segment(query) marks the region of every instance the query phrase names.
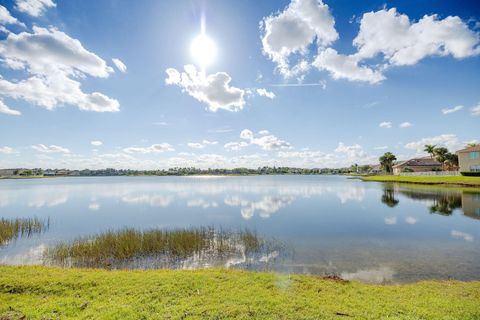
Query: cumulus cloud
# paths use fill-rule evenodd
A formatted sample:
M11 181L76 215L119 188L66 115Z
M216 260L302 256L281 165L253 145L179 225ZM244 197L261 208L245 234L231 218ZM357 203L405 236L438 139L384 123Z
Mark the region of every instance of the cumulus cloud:
M47 146L43 144L39 144L35 145L32 145L31 148L39 152L46 153L63 153L67 154L70 153L70 150L66 148L60 146L54 145Z
M469 28L468 24L457 16L451 16L441 19L435 14L423 16L419 21L412 21L407 15L398 13L396 8L386 9L365 13L360 20L360 29L352 44L356 48L356 52L347 55L338 52L329 46L339 38L334 26L335 21L326 5L320 0L293 0L285 10L262 19L261 25L263 29L262 40L264 54L277 64L277 70L286 78L298 75L301 80L304 74L313 66L320 70L328 72L333 79L346 79L350 81L364 81L372 84L379 83L386 79L384 72L393 66L413 65L425 58L433 56L452 56L455 60L480 55L480 38L479 33ZM317 55L311 63L309 56L312 46L316 43ZM291 63L292 55L297 58L296 63Z
M476 106L471 108L471 111L472 115L476 116L480 116L480 103Z
M2 146L4 147L0 147L0 153L5 154L12 154L16 153L14 149L10 147L6 146Z
M248 146L248 143L241 141L243 142L229 142L224 145L224 148L229 150L238 151Z
M85 49L79 41L54 28L49 29L33 26L33 33L23 32L16 34L10 32L5 40L0 41L0 57L3 61L4 66L14 70L25 70L29 75L27 79L10 81L6 79L0 78L0 95L6 96L16 99L21 99L38 106L51 110L63 105L72 105L86 111L107 112L119 111L119 102L99 92L85 93L81 90L81 85L78 79L83 79L87 75L106 79L113 70L106 62L95 54Z
M385 122L381 122L379 125L379 127L384 128L392 128L392 122L384 121Z
M465 107L461 105L456 105L458 106L455 106L451 108L443 108L441 111L444 115L454 113L463 109Z
M448 148L452 152L462 149L465 145L465 143L460 141L458 137L454 134L444 134L436 136L423 138L417 141L410 142L405 145L405 148L408 149L415 150L417 154L422 154L424 153L423 149L426 144L430 144L438 146L443 146Z
M260 89L256 89L256 91L259 96L263 96L268 98L270 99L274 99L276 97L274 93L265 89L266 88L258 88Z
M330 12L329 7L320 0L292 0L290 4L281 12L264 18L261 23L261 27L263 32L262 41L263 51L266 56L276 63L278 72L286 78L294 76L303 73L309 69L309 64L306 60L309 52L309 48L313 43L322 48L328 46L338 38L338 34L334 27L335 21ZM293 55L298 56L297 62L293 63L290 61Z
M19 11L23 12L35 17L41 16L48 8L52 8L57 6L56 5L53 0L16 0L16 6L15 8Z
M398 126L401 128L408 128L413 126L413 124L409 122L403 122Z
M99 147L97 146L102 146L103 144L103 142L98 140L93 140L95 141L91 141L91 145L94 146Z
M124 73L127 71L127 67L126 66L121 60L117 58L113 58L112 61L118 70Z
M360 31L352 43L359 49L356 55L364 59L372 58L381 53L388 63L394 65L412 65L429 56L445 56L450 55L459 59L480 54L479 41L479 35L473 31L469 29L468 25L457 16L450 16L440 20L437 15L426 15L417 22L412 22L407 15L398 13L394 8L364 14L360 23Z
M168 76L164 82L168 85L175 85L180 87L185 92L199 101L205 103L210 111L215 112L219 109L223 109L229 111L238 111L242 110L245 104L245 90L236 87L230 86L231 78L226 72L218 72L214 74L206 75L202 72L197 70L195 66L187 64L184 68L184 72L180 72L174 68L170 68L166 70Z
M11 115L21 115L21 112L10 108L1 100L0 101L0 113Z
M5 25L9 24L14 25L18 25L25 26L24 24L19 21L15 17L11 16L10 12L4 6L0 5L0 25Z
M214 141L204 140L201 142L192 142L187 144L188 147L198 149L202 149L209 145L214 145L218 144L218 141Z
M360 65L360 58L353 55L346 55L340 54L335 50L331 48L327 48L319 53L313 64L318 69L328 71L333 79L346 79L350 81L363 81L372 83L372 84L380 82L385 79L381 71L375 70L368 67Z
M346 145L342 142L339 142L339 144L335 150L333 150L337 153L342 153L346 155L348 159L350 159L353 161L357 161L363 159L365 159L367 156L366 152L364 151L362 146L358 144L350 145Z
M162 143L160 144L154 144L148 147L132 147L124 148L123 151L130 154L138 153L140 154L157 153L169 151L174 151L174 149L170 144L166 143Z
M265 150L289 149L293 147L287 142L276 137L276 136L268 134L266 135L262 135L259 137L255 137L252 131L248 129L241 130L240 137L241 139L248 140L250 144L258 146Z

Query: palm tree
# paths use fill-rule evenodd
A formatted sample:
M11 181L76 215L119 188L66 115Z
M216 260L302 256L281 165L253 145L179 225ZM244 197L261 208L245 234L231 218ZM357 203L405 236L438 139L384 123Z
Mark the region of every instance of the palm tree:
M429 153L431 157L433 160L434 152L434 151L436 147L436 145L426 144L424 147L424 151L428 153L428 155Z
M389 152L387 152L379 158L380 163L383 169L388 173L392 173L392 169L394 161L397 160L396 156L393 154Z
M447 157L449 153L448 149L444 147L434 148L434 156L437 161L442 164L442 170L443 168L444 163L447 159Z

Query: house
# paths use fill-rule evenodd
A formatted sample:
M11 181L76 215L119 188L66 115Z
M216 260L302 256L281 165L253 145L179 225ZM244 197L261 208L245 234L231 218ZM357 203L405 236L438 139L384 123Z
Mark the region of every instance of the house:
M403 172L419 172L438 171L442 169L442 164L429 156L424 157L414 158L406 161L402 161L398 163L393 166L393 174L398 175Z
M480 220L480 194L466 192L462 192L462 208L465 216Z
M458 156L460 172L464 173L475 172L480 172L480 144L475 146L471 147L460 150L456 152Z
M381 165L379 164L375 164L377 165L372 165L370 166L371 168L369 172L369 174L380 174L384 171Z

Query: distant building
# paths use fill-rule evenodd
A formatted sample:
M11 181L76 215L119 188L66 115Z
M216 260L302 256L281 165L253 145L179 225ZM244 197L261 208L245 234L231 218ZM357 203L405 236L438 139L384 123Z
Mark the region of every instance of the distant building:
M55 171L50 169L48 169L44 171L43 174L45 176L55 176Z
M425 156L427 157L422 157L410 159L411 160L403 161L398 163L393 166L393 174L398 175L403 172L420 172L437 171L442 169L442 164L429 156Z
M456 152L458 156L459 162L460 172L480 172L480 144L475 146L471 147L460 150Z
M12 176L16 175L19 169L0 169L0 176Z
M369 166L372 168L369 171L370 174L379 174L383 172L384 171L381 165L379 164L375 164L377 165L373 165Z

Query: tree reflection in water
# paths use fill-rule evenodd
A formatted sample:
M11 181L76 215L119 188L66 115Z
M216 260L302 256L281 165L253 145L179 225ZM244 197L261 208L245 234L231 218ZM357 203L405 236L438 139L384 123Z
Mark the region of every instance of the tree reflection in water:
M383 194L381 198L381 202L385 204L389 207L392 208L398 205L399 201L399 200L395 198L395 192L392 184L385 184L384 187Z

